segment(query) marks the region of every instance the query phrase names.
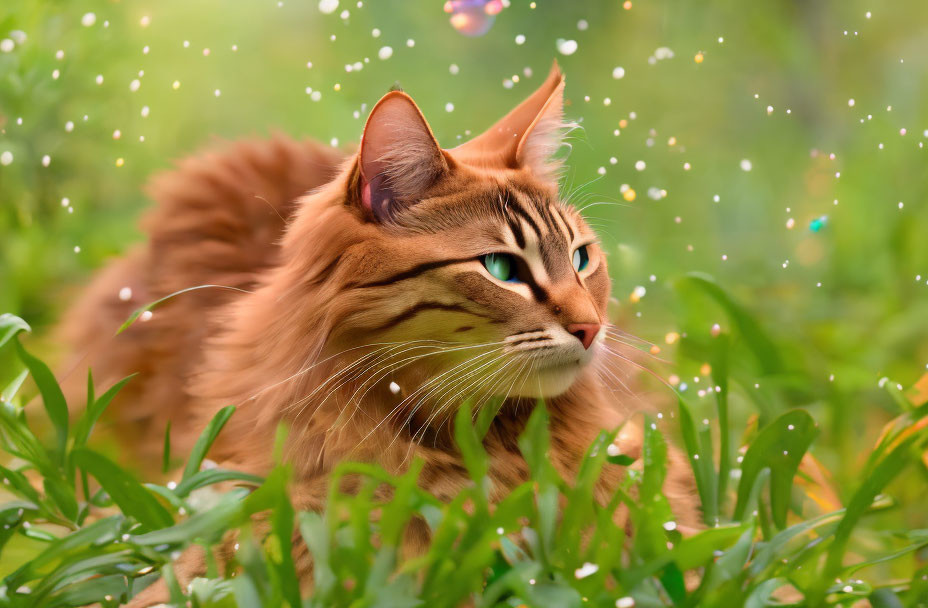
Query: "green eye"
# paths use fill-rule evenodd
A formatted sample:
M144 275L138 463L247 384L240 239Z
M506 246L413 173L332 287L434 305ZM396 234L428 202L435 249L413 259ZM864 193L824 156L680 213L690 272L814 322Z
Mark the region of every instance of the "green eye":
M572 261L574 269L578 272L582 271L588 266L589 260L587 246L584 245L575 250Z
M516 281L515 272L515 265L512 255L501 253L490 253L482 257L482 263L491 275L496 278L503 281Z

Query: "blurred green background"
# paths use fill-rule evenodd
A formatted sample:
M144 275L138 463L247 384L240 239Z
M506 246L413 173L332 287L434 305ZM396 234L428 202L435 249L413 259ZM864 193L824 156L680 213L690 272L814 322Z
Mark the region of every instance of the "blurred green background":
M328 14L313 0L3 1L0 17L0 311L16 312L41 332L49 329L94 270L141 238L135 223L148 204L141 189L148 176L216 139L282 132L348 147L357 141L368 109L397 82L418 102L445 148L485 128L540 84L555 57L567 75L568 115L583 126L574 132L564 189L600 230L614 278L617 320L629 331L658 344L695 401L701 349L716 322L735 339L732 355L734 434L750 416L800 406L810 409L824 431L813 452L833 473L840 492L856 485L855 468L897 406L878 385L884 376L906 388L926 372L928 358L928 212L925 205L928 122L928 4L920 1L737 2L512 0L483 37L465 37L450 25L441 0L341 2ZM690 270L711 274L771 337L778 353L775 366L756 361L721 307L678 281ZM893 493L907 506L880 516L885 525L926 526L920 497L928 477L922 466L898 483ZM686 340L665 344L671 332L686 334Z

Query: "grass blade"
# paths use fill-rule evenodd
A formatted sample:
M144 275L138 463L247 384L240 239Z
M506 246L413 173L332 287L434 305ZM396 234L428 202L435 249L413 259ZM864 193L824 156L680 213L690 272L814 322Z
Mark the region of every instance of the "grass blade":
M212 419L196 441L182 476L182 480L186 480L198 471L206 455L216 438L235 410L235 406L230 405L221 409Z

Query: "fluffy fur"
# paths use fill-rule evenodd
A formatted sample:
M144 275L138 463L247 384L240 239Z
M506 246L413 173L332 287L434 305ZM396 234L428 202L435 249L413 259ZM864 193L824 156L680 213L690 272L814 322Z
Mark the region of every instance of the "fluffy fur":
M471 394L480 406L494 396L506 398L485 440L496 500L529 475L515 442L538 396L545 396L551 419L552 463L567 477L574 473L585 450L601 429L618 427L634 414L606 385L598 370L610 354L603 332L588 350L570 332L571 324L604 325L610 285L603 254L580 214L559 199L549 154L560 145L563 80L556 67L541 88L486 133L453 150L441 150L411 98L391 92L372 110L358 153L348 156L312 143L297 143L284 138L246 142L189 161L155 181L151 191L157 205L144 224L149 242L103 271L68 317L66 327L79 366L90 365L102 383L139 372L112 406L122 437L147 459L156 456L167 421L173 421L173 445L182 455L217 408L232 403L239 407L210 456L223 465L260 473L267 470L275 429L282 421L291 427L286 454L295 467L294 498L300 508L319 509L324 503L328 473L345 458L377 463L400 474L415 455L426 461L420 484L441 499L450 499L469 482L451 437L454 406ZM674 451L665 490L682 526L698 526L691 483L684 460ZM480 256L500 250L516 252L525 282L502 282L487 274ZM110 336L134 308L179 290L203 284L220 285L175 296L117 338ZM639 455L642 434L633 421L625 426L617 442L623 454ZM202 571L203 558L194 551L182 556L178 574L187 579ZM621 478L621 467L608 467L598 493L604 501ZM135 606L166 601L163 587L155 586L136 599ZM427 530L413 527L406 549L414 553L427 544ZM590 265L577 271L570 257L579 246L588 247ZM312 566L303 547L297 561L304 574ZM126 285L132 289L131 301L117 298Z

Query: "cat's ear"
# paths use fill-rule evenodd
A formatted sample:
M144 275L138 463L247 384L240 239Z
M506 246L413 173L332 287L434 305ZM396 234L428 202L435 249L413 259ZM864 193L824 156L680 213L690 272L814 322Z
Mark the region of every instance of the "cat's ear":
M391 91L380 100L372 110L364 129L359 152L360 192L361 205L380 221L388 220L399 205L408 204L425 193L428 188L448 170L448 165L440 147L421 112L412 99L402 91Z
M453 154L468 158L495 159L495 164L510 168L527 168L541 178L556 180L561 164L554 156L563 145L566 128L563 117L564 99L564 77L555 61L545 82L529 97L485 132L455 149Z

